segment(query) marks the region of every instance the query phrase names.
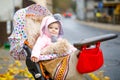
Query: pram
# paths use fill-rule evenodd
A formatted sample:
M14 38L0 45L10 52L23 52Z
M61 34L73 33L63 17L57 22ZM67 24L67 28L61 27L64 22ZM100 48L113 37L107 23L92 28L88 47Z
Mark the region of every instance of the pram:
M35 78L35 80L47 80L45 79L52 80L48 77L45 77L45 75L41 73L44 73L42 71L42 67L41 69L39 63L33 63L30 59L31 54L31 50L27 42L25 42L25 44L23 48L27 51L28 56L26 58L26 64L28 68L29 71L33 74ZM74 43L74 45L76 48L81 50L83 46L86 46L91 47L89 46L94 45L98 43L98 42L102 43L101 42L116 38L118 36L115 34L105 34L107 35L103 35L99 36L86 39L83 40L78 43ZM36 75L37 73L37 76L34 75Z
M10 51L17 49L15 50L19 50L15 52L18 53L14 55L16 55L15 58L16 59L21 59L19 58L24 57L26 58L25 61L26 59L26 64L28 68L28 69L31 73L35 79L36 80L52 80L49 75L47 71L42 69L44 68L41 66L41 62L37 63L32 62L30 59L31 55L31 51L32 49L28 42L27 41L27 34L25 33L24 32L22 37L18 38L20 36L18 35L17 34L17 39L16 43L14 42L15 45L17 42L17 48L16 46ZM115 34L105 34L107 35L97 36L99 37L94 37L87 39L85 39L81 41L78 43L74 43L74 45L77 49L81 50L84 46L89 47L92 45L96 45L96 44L101 42L104 41L116 38L118 36ZM13 42L11 41L16 40L16 35L13 36L15 37L11 36L9 38L10 42ZM24 11L25 14L24 15L26 14L25 12L30 9L29 7L25 8ZM44 11L48 14L45 15L47 15L51 14L47 11L48 12ZM24 28L19 28L21 29L22 33L24 30L22 30ZM21 54L23 54L22 56L18 56ZM44 9L43 7L42 11ZM16 29L18 27L17 25ZM22 26L23 27L23 23ZM13 33L15 33L14 31ZM14 46L13 44L12 46ZM23 21L24 23L24 20Z

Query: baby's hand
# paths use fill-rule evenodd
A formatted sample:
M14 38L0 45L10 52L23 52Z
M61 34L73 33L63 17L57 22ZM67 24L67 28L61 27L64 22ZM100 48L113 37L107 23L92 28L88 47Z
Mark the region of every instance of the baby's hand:
M33 56L31 57L31 61L36 62L40 61L39 60L37 57Z

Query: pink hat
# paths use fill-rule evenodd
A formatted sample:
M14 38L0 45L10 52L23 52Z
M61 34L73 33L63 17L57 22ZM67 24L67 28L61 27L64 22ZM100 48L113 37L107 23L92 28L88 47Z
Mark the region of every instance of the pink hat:
M52 23L57 22L61 23L60 24L59 28L60 26L59 37L63 35L62 23L61 22L59 18L54 16L55 15L52 16L47 16L44 18L43 19L41 23L41 29L40 30L41 34L45 34L50 37L50 35L48 31L48 26Z

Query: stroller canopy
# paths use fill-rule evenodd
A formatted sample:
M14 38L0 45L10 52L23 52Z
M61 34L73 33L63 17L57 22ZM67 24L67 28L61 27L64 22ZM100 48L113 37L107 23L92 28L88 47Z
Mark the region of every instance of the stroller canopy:
M13 18L13 26L14 28L12 33L8 38L8 39L10 43L10 47L11 45L10 50L10 55L14 58L18 60L24 60L26 56L25 53L26 55L26 53L23 48L24 42L27 38L27 35L24 30L25 24L25 20L26 14L30 14L34 15L43 16L51 15L51 12L46 8L42 6L35 4L29 6L25 8L23 8L21 9L16 12Z

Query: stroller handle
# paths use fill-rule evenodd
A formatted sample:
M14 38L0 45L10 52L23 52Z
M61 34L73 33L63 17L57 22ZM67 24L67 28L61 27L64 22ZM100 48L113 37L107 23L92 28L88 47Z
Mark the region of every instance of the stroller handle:
M76 46L77 49L81 49L81 47L85 45L86 46L88 46L96 44L96 43L105 41L116 38L119 36L116 34L106 34L104 35L103 35L95 37L84 39L79 42L80 43L75 43L73 44L75 48Z

